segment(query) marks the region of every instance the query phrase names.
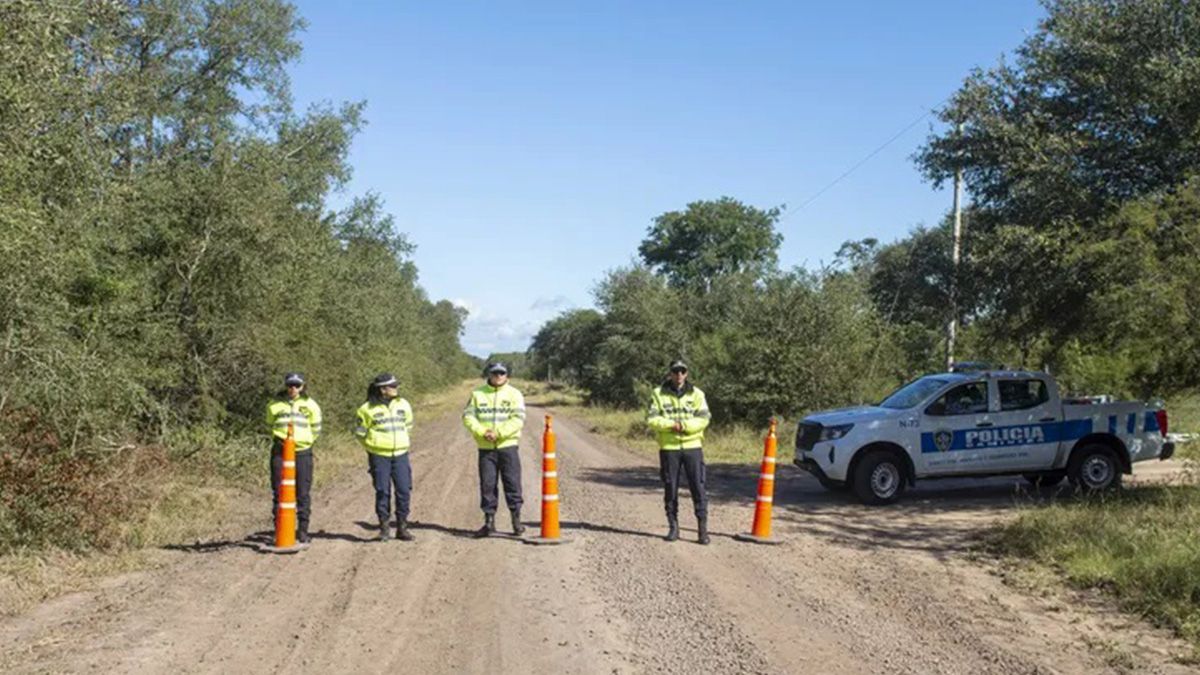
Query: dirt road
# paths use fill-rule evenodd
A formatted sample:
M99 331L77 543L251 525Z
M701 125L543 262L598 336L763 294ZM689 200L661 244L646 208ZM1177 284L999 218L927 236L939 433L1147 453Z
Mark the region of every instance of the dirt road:
M660 540L665 528L655 460L613 445L570 419L557 417L564 534L573 542L559 547L530 547L510 538L475 540L469 535L479 524L474 447L454 415L420 426L413 453L415 542L374 542L372 494L364 468L315 496L313 547L299 555L278 557L258 553L252 540L213 542L166 551L168 565L114 579L97 590L60 598L0 623L0 671L540 673L1000 673L1193 672L1170 658L1185 648L1159 632L1102 609L1013 590L986 564L971 560L975 532L1011 509L1014 480L931 482L895 509L868 509L824 490L791 466L780 466L775 525L779 547L736 543L731 536L749 528L757 466L710 466L713 544L695 545L693 529L673 545ZM541 410L533 408L522 443L527 522L535 535L539 511ZM685 495L684 526L693 525Z

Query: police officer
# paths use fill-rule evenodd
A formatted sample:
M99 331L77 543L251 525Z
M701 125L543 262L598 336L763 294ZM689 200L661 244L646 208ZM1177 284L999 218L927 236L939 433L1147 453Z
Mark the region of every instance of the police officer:
M320 434L322 418L320 406L309 396L305 380L301 374L293 372L284 376L284 390L278 393L267 405L266 422L272 434L271 473L273 496L273 514L279 510L278 497L283 465L283 443L287 436L289 423L292 423L296 454L297 538L299 542L306 543L311 540L308 531L310 519L310 495L313 473L313 458L312 447Z
M525 419L525 407L523 395L507 381L511 370L502 362L488 363L484 371L487 382L474 390L463 412L464 424L474 437L478 448L478 465L480 480L481 505L485 518L484 524L475 534L479 537L485 537L495 533L495 514L498 505L497 480L498 473L503 485L506 502L511 514L513 534L520 536L526 530L519 517L522 504L521 469L518 451L519 438Z
M387 372L375 377L368 387L367 400L357 411L357 424L353 432L368 453L369 467L375 491L375 509L379 525L379 541L387 541L390 537L389 525L393 486L395 493L395 511L397 522L397 539L410 542L414 538L407 528L412 486L412 472L409 458L410 434L413 427L413 412L408 400L398 397L398 383L395 377Z
M665 489L665 504L669 530L665 541L676 541L679 537L677 493L681 468L686 477L698 524L698 542L706 545L711 541L707 529L707 498L705 486L705 467L702 448L703 436L711 417L703 391L688 382L688 367L682 360L674 360L670 365L666 381L652 391L646 417L648 426L655 432L660 449L660 473Z

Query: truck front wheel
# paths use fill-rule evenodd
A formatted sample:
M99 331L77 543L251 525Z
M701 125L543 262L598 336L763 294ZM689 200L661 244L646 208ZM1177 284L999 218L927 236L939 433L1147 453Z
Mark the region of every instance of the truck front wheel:
M857 465L852 480L852 490L859 500L868 505L881 505L895 502L904 490L904 466L901 459L893 452L885 450L872 450L865 455Z
M1068 469L1068 477L1072 484L1087 493L1106 491L1120 486L1122 474L1121 467L1116 455L1111 448L1098 444L1088 444L1073 453Z

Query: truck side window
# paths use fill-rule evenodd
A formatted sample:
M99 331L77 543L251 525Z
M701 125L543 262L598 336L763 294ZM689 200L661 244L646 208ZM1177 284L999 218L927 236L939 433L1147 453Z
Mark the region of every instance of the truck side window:
M973 382L953 388L929 406L926 410L926 414L933 416L943 416L986 413L988 408L987 382Z
M1044 382L1038 379L1023 379L1021 380L999 380L998 385L1001 407L1002 411L1020 410L1038 407L1049 400L1048 390Z

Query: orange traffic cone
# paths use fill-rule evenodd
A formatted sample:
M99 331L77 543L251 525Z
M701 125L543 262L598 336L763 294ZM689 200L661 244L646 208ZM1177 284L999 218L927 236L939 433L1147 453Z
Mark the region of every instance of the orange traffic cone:
M562 538L560 533L559 510L558 479L556 451L556 437L552 428L552 417L546 414L543 438L542 487L541 536L522 540L527 543L539 545L567 543L568 540Z
M274 545L265 547L267 551L277 553L294 553L308 547L296 542L296 456L293 423L289 423L287 435L283 443L281 477L278 489L278 507L276 511Z
M755 513L751 533L734 535L736 540L767 544L779 544L779 540L770 540L771 522L775 477L777 440L776 433L777 421L772 417L767 437L764 443L764 453L760 470Z

